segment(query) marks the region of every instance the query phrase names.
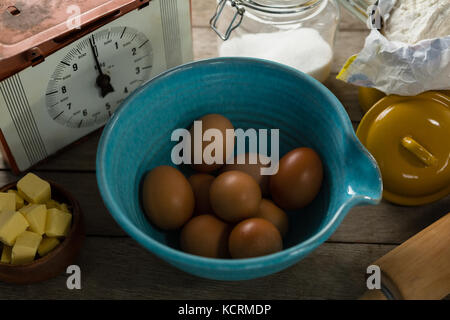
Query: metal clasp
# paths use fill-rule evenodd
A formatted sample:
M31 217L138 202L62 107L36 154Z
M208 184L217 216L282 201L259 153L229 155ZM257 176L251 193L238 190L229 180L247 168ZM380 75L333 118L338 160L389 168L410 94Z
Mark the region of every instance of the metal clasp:
M228 40L231 34L235 29L239 27L242 22L245 10L245 9L239 5L241 4L239 0L221 0L217 6L216 11L214 15L210 21L210 26L220 38L224 41ZM217 25L218 21L227 2L230 2L231 6L235 8L236 12L233 17L232 21L224 34L219 31Z

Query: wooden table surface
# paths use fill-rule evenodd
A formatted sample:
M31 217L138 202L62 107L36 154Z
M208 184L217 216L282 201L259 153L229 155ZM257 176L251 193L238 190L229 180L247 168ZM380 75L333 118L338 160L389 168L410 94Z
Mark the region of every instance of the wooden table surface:
M82 290L67 290L65 274L41 284L18 286L0 283L0 299L46 298L51 299L101 299L105 298L122 299L355 299L365 291L365 272L368 265L445 214L450 211L450 197L430 205L412 208L397 206L384 202L377 206L358 207L351 210L335 234L314 252L296 265L282 272L260 279L241 282L224 282L201 279L184 273L160 260L138 245L133 239L129 238L115 222L104 207L97 188L95 173L95 158L99 133L82 143L39 166L34 171L40 176L56 181L70 190L78 199L85 214L87 237L82 251L76 263L80 266L82 274ZM343 9L336 44L336 55L331 75L325 85L341 100L356 127L363 115L357 103L357 89L335 79L337 73L347 58L361 49L367 32L362 24ZM215 7L215 0L193 0L193 33L195 60L217 56L217 43L216 36L207 25ZM0 158L0 186L17 179Z

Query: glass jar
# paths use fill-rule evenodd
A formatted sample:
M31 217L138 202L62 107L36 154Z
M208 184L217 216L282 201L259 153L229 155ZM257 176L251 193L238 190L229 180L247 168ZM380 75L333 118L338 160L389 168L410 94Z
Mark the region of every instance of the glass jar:
M374 15L377 13L377 9L376 5L378 5L378 0L339 0L340 4L350 12L354 16L359 19L364 23L367 23L367 18L368 20L369 15ZM370 24L368 27L371 28Z
M241 56L259 58L274 61L288 65L312 76L322 82L326 80L330 73L334 50L336 32L340 17L339 7L336 0L217 0L218 4L216 12L210 22L211 26L221 39L219 43L219 56Z

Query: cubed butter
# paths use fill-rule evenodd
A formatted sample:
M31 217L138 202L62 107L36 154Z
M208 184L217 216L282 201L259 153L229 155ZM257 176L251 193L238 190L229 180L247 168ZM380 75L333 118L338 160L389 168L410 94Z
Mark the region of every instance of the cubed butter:
M47 209L49 209L56 208L61 210L62 211L70 213L70 210L68 209L68 205L64 203L60 203L52 199L46 203Z
M14 195L15 194L0 192L0 212L7 211L15 211L16 209L16 199Z
M68 209L68 205L64 203L61 203L59 206L59 208L60 210L65 212L70 213L70 210Z
M24 208L20 211L28 221L30 228L30 230L40 235L44 235L46 228L47 210L46 205L40 204L33 204Z
M26 200L29 202L37 204L44 204L48 202L51 198L51 189L50 184L46 181L31 173L29 173L22 178L22 179L18 181L17 186L19 194Z
M30 203L30 204L25 205L25 206L18 210L19 212L23 214L31 207L35 205L35 204Z
M8 190L8 193L13 194L15 195L16 211L20 209L24 206L24 200L18 193L18 191L14 190Z
M44 237L41 242L38 248L38 252L39 256L43 257L59 245L60 243L59 239L52 237Z
M11 264L16 265L26 264L32 262L34 259L39 246L42 240L42 236L36 233L30 231L26 231L19 235L12 249L11 258Z
M48 200L50 201L47 201L46 205L47 209L58 208L59 208L60 204L56 201L52 199Z
M10 264L11 262L11 255L12 247L4 245L2 251L2 253L0 261L1 263Z
M45 234L50 237L57 237L66 236L69 229L71 225L72 215L68 213L55 208L47 210L47 216L46 229Z
M4 211L0 216L0 241L6 245L11 246L15 243L17 237L22 233L28 228L29 224L25 218L20 212L12 211Z

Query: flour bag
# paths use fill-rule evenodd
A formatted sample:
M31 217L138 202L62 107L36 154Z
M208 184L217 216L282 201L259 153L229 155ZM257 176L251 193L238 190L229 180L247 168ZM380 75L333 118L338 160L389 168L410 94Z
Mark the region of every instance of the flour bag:
M351 57L343 67L337 78L351 84L378 89L387 94L395 94L405 96L417 95L425 91L434 90L450 90L450 35L447 31L450 27L450 1L446 0L378 0L375 6L372 6L368 22L368 26L372 29L365 41L364 47L360 53ZM393 36L391 40L380 32L382 25ZM438 33L440 37L428 38L430 32ZM435 4L435 12L431 11L431 1ZM404 41L410 39L417 42L411 43ZM402 41L392 40L396 38L402 38ZM416 24L411 23L414 17ZM391 17L392 25L388 24ZM393 9L398 11L393 13Z

